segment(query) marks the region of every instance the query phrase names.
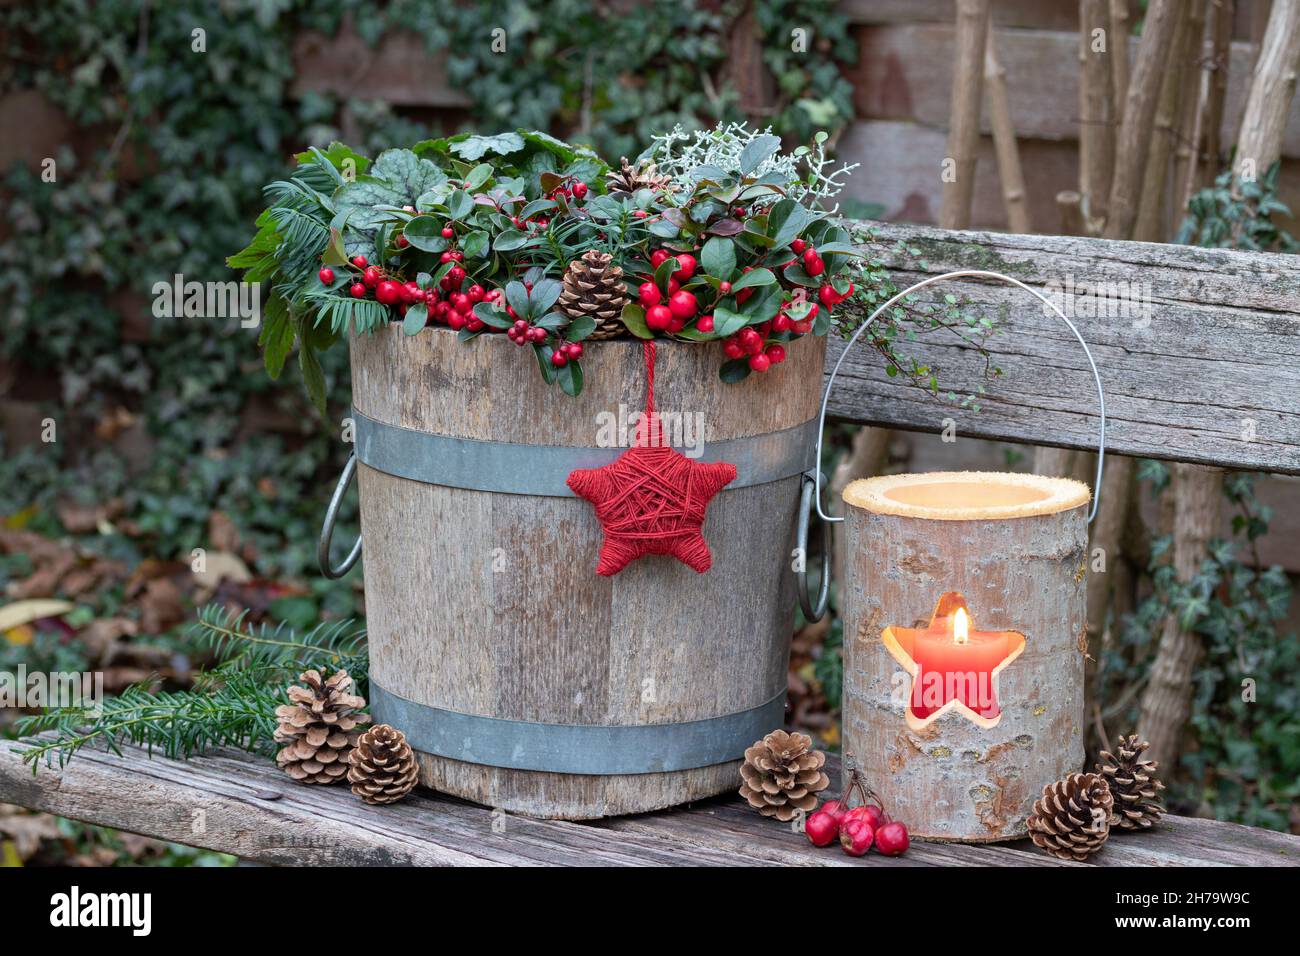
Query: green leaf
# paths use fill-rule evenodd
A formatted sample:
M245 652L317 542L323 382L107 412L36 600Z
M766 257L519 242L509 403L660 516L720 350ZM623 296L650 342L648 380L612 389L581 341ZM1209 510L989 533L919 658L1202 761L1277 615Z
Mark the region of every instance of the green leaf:
M482 230L474 230L466 235L461 241L460 250L467 259L485 258L489 250L489 237L487 232Z
M625 305L621 315L621 320L625 327L634 335L642 339L654 339L654 334L648 327L645 320L645 310L638 304L630 302Z
M720 367L719 376L722 381L728 383L736 383L747 377L751 371L747 358L738 358L727 361Z
M296 328L290 316L287 302L282 295L272 292L263 311L262 322L258 342L264 351L264 363L268 374L273 380L278 379L296 338Z
M436 217L424 215L410 220L404 230L404 234L411 246L421 251L432 253L440 253L448 247L448 241L441 236L442 223Z
M555 279L547 278L536 282L529 296L533 315L543 315L549 312L563 291L563 284Z
M505 291L507 302L516 313L518 318L527 319L531 317L528 291L522 282L514 280L507 284Z
M587 338L595 330L596 324L595 320L589 316L581 316L572 320L564 331L564 338L570 342L579 342Z
M463 138L453 137L448 140L450 152L468 161L475 161L490 153L497 155L506 155L523 149L525 145L523 138L517 132L505 132L494 136L468 135Z
M402 329L405 335L414 336L426 326L428 318L428 306L423 302L416 302L407 306L402 325Z
M496 303L480 302L473 306L473 313L487 325L499 329L509 329L513 322L505 311L496 307Z
M758 268L742 274L732 285L733 294L746 288L766 286L776 283L776 278L772 272L765 268Z
M583 386L583 377L580 364L577 360L569 360L566 364L558 369L557 376L561 388L567 395L575 397L581 393Z
M729 307L720 304L715 306L713 314L715 334L720 337L725 337L733 334L748 324L748 317L744 313L735 311Z
M779 137L769 134L764 134L755 137L745 148L742 152L739 163L741 172L747 174L754 171L780 147L781 142Z
M462 187L468 191L473 192L478 190L492 177L494 170L493 166L488 163L481 163L473 168L466 177Z
M701 252L701 263L708 274L714 276L723 281L729 280L735 272L736 266L736 257L734 243L728 239L715 237L708 240L704 245Z
M312 348L305 344L298 351L299 365L307 395L322 417L327 415L326 398L326 386L323 371L315 352Z

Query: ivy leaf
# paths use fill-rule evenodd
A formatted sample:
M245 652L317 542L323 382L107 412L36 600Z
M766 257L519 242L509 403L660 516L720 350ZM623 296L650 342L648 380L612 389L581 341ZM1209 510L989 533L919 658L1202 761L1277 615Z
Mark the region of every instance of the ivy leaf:
M523 138L517 132L507 132L491 136L468 135L463 138L453 136L449 141L449 151L467 161L476 161L488 154L505 155L524 149L525 145Z
M370 177L383 180L403 198L397 205L413 204L419 196L447 180L446 174L430 160L421 158L409 149L390 149L381 153L369 171Z
M711 238L704 245L701 252L701 263L708 274L724 281L729 280L736 270L736 256L733 242L728 239L720 238Z

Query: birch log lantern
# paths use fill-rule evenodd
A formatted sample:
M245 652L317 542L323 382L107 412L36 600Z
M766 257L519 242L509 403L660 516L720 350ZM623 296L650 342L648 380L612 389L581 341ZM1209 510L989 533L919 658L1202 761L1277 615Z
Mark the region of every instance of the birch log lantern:
M844 518L831 518L821 511L819 473L806 476L805 495L825 521L844 520L846 557L840 589L844 639L843 741L845 781L857 769L917 839L984 843L1025 836L1025 820L1042 786L1082 767L1086 618L1087 526L1097 511L1086 484L1070 479L1006 473L954 472L877 477L853 482L843 492ZM901 297L942 279L968 276L1006 281L1033 294L1066 323L1083 348L1099 390L1101 435L1094 488L1100 487L1104 458L1105 413L1100 378L1087 346L1069 319L1033 289L1001 274L971 271L932 277L887 302L854 334L839 361L873 319ZM811 603L804 582L799 594L806 614L816 617L825 609L825 590ZM828 381L822 414L839 367L838 362Z

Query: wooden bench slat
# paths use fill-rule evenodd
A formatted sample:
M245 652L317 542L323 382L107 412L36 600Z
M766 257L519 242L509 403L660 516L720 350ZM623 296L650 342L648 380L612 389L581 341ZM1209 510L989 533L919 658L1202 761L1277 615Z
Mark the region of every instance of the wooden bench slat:
M873 854L855 861L833 848L818 850L788 826L759 817L737 797L722 797L660 813L583 823L494 816L493 811L422 789L398 805L369 808L343 788L294 785L270 761L227 750L184 762L149 757L129 747L121 757L100 751L82 751L63 769L40 768L34 776L9 743L0 750L0 801L274 865L661 865L893 866L1063 865L1023 841L989 846L916 843L905 857L893 860ZM1300 837L1203 820L1172 817L1155 832L1115 836L1095 861L1101 865L1300 865ZM838 761L832 758L827 769L838 780ZM280 793L280 799L261 799L257 793Z
M1049 282L1140 282L1151 292L1151 318L1074 318L1097 363L1106 394L1108 452L1300 475L1300 257L1084 238L946 231L925 227L873 223L877 238L866 249L890 268L900 289L927 276L968 268L1002 272L1043 292ZM829 415L845 420L931 432L943 431L945 418L954 420L957 435L1085 449L1097 446L1097 393L1084 354L1065 325L1025 291L1006 284L962 279L924 289L920 297L952 293L1005 316L1004 329L988 343L1003 376L989 382L978 412L938 399L900 377L890 379L878 354L861 341L846 359L829 402ZM938 330L907 344L907 350L943 370L939 381L961 394L983 382L983 358L949 333ZM831 361L843 351L843 341L832 337ZM918 250L919 256L899 255L899 244Z

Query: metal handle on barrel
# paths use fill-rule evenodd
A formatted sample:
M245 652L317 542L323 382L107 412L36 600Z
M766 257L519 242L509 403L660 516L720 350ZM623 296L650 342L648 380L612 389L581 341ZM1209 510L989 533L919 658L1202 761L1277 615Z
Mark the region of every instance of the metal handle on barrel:
M810 520L810 502L823 523L823 544L829 540L829 524L843 522L844 518L826 514L822 508L821 497L823 478L820 469L824 426L828 402L835 379L850 349L879 316L901 299L921 289L944 280L969 277L998 280L1025 290L1039 300L1068 326L1085 353L1097 387L1099 406L1099 431L1097 463L1093 491L1093 502L1087 523L1094 521L1098 509L1104 468L1106 415L1103 389L1098 370L1090 350L1075 326L1059 307L1039 292L1019 280L999 273L981 270L961 270L934 276L921 281L896 294L881 305L856 329L838 358L827 381L821 405L817 433L815 467L804 478L797 534L798 554L806 556L807 536ZM819 620L825 613L829 591L829 559L824 550L822 563L822 577L816 602L811 601L808 594L806 567L796 572L801 607L809 621Z
M339 509L344 495L352 481L355 474L357 463L356 453L352 452L341 474L326 511L318 548L318 562L322 573L326 578L335 579L342 577L353 567L361 555L363 541L359 535L347 558L336 568L330 565L330 555L332 536Z

